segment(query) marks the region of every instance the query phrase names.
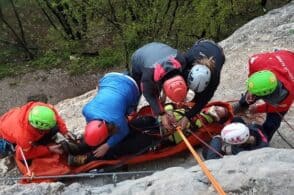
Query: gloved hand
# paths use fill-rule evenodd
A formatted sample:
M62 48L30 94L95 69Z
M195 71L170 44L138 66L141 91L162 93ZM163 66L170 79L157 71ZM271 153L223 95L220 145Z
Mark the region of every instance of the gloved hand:
M239 101L239 106L242 108L248 108L249 106L248 102L246 100L247 91L245 94L241 94L241 97Z
M232 153L232 145L224 142L224 144L222 146L222 151L224 151L226 155L231 155Z
M185 129L189 127L190 123L189 119L185 116L179 121L178 120L177 126L179 126L183 129Z
M173 116L167 113L163 114L165 115L160 116L160 120L162 124L164 127L165 128L169 131L171 131L169 132L173 131L173 129L175 129L176 120L175 119Z
M77 140L77 136L72 133L72 132L69 131L63 136L67 139L75 142Z
M249 107L249 111L252 115L253 114L257 113L257 105L255 104L251 105Z
M251 105L252 104L257 100L255 95L252 94L247 91L245 95L245 99L247 103L247 104Z

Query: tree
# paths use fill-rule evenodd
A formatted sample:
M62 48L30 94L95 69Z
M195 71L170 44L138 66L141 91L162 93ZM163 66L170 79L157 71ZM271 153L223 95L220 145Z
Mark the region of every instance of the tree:
M50 23L57 31L57 26L58 26L60 26L64 33L65 33L66 37L72 40L80 40L84 38L86 36L88 28L87 13L87 9L86 9L88 2L88 0L75 1L63 0L43 0L43 4L39 0L35 0L39 3L38 4L50 22ZM53 15L58 22L58 25L54 24L54 19L46 12L50 11L52 16Z
M30 60L34 58L34 54L31 52L29 48L26 40L24 31L21 19L16 8L13 0L9 0L9 1L11 5L15 16L17 21L18 29L21 32L17 33L17 31L8 21L5 17L3 13L3 8L1 3L0 6L0 19L6 28L11 32L14 37L15 42L16 40L17 45L24 49L24 50L27 54ZM6 41L6 43L10 43L11 42Z

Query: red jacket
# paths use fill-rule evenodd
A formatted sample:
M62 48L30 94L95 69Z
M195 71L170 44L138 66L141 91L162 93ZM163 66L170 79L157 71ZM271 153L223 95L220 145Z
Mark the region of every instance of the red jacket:
M294 53L290 51L284 50L278 50L280 51L257 54L253 56L249 59L249 76L258 71L265 70L269 70L276 74L277 79L281 82L288 91L288 95L280 104L275 107L267 103L261 104L257 106L257 112L285 112L289 110L294 99Z
M32 108L37 105L45 106L50 108L54 110L57 121L57 124L59 128L60 133L65 134L68 132L65 124L62 118L58 114L56 110L54 109L52 105L39 102L29 102L23 106L14 108L10 110L6 113L0 117L0 137L12 143L17 145L16 156L17 158L21 159L19 148L20 146L23 150L26 158L29 159L44 155L50 153L47 146L38 145L40 146L34 146L34 142L38 141L40 139L44 136L46 136L46 131L40 131L36 129L30 125L28 120L29 114Z

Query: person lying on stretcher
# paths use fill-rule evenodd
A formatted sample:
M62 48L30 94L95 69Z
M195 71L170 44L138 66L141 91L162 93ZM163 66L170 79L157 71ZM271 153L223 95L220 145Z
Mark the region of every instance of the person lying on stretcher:
M234 117L230 124L228 124L224 127L219 135L214 136L210 143L210 148L204 148L203 152L202 152L204 159L208 160L213 159L217 159L222 158L223 155L235 155L243 151L248 151L270 146L268 144L268 140L265 134L264 130L262 126L254 123L250 124L246 124L244 120L240 117Z
M214 123L218 123L222 124L226 122L228 120L229 116L229 112L227 108L223 106L213 105L202 109L202 111L198 114L191 118L186 128L193 130L191 131L196 131L204 126ZM165 106L165 111L171 115L173 115L176 120L177 121L181 120L184 115L185 111L184 107L180 109L175 109L175 105L169 104ZM182 140L178 132L175 132L168 138L172 141L177 144L182 141Z
M84 137L79 144L75 144L67 142L64 142L63 145L64 150L69 153L68 161L68 165L79 166L89 162L93 160L106 159L116 159L123 156L130 155L147 152L156 148L162 148L180 143L182 141L180 137L177 132L175 132L168 136L167 135L168 139L164 139L160 136L160 132L165 135L169 133L167 130L161 128L161 124L157 119L152 116L139 116L130 121L129 122L130 132L128 136L120 143L115 147L110 150L101 158L95 158L91 151L91 147L87 144L87 139L84 138L94 129L88 128L85 129ZM190 122L187 127L188 128L194 131L204 126L214 123L224 123L228 120L229 116L229 112L227 108L222 106L217 106L213 105L203 109L201 113L192 118ZM173 104L167 104L165 107L166 112L174 115L177 121L181 119L184 115L186 109L176 109Z

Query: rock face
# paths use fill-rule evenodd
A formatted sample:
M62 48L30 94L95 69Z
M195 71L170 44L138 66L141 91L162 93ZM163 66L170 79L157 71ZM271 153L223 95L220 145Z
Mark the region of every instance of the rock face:
M279 149L267 148L249 152L243 152L236 156L227 156L221 160L214 160L206 161L206 164L219 183L227 194L256 194L260 195L277 194L289 195L293 194L294 188L294 150L288 149ZM157 172L150 176L134 180L128 180L117 184L116 188L112 183L101 187L97 187L98 183L92 183L92 185L75 183L68 186L60 182L47 184L46 183L40 184L24 185L16 184L12 186L3 187L1 193L4 194L17 194L17 193L34 195L43 194L62 194L66 195L75 194L110 194L125 195L146 194L174 195L181 194L185 195L196 194L216 194L213 187L198 166L196 166L186 169L182 167L177 167L169 168L163 171Z
M281 48L293 50L294 46L294 1L279 9L274 10L263 16L253 20L239 29L232 35L228 38L220 43L224 48L226 58L226 62L223 68L220 85L214 96L214 100L234 100L239 99L241 93L245 91L245 81L247 77L247 63L248 57L256 53L267 51L271 51L276 48ZM228 156L221 160L213 160L205 162L226 192L230 194L293 194L294 190L294 153L293 149L278 149L268 148L255 151L242 153L236 156ZM130 180L119 183L115 188L111 185L107 185L100 187L96 187L104 183L101 180L95 179L90 182L84 183L82 181L69 185L61 183L45 184L37 184L21 186L16 184L8 186L2 185L2 194L13 194L17 193L24 194L215 194L214 190L198 166L196 166L186 169L182 167L188 167L195 164L193 158L187 158L184 160L175 157L174 163L179 167L170 168L164 171L156 173L150 176L136 180ZM85 122L81 114L81 110L85 103L93 97L96 92L94 90L76 98L65 100L57 104L57 108L61 113L67 124L70 130L78 132L83 130ZM285 122L283 122L280 131L283 136L294 146L294 133ZM277 133L272 141L271 145L276 148L284 148L288 146ZM292 108L284 118L294 127L294 113ZM143 170L145 165L140 165L138 169Z

